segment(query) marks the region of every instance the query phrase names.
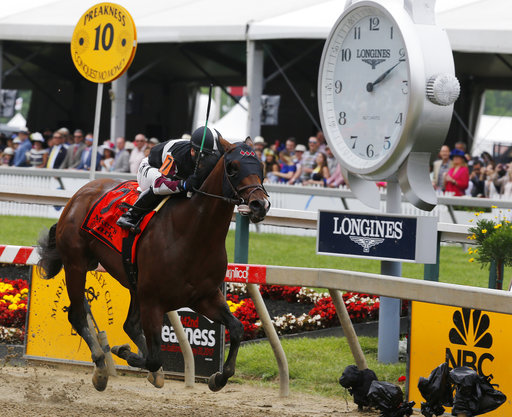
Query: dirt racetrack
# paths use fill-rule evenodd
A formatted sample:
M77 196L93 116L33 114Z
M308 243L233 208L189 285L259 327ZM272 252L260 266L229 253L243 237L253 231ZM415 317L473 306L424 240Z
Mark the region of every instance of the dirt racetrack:
M214 393L209 390L206 384L196 383L194 388L185 388L183 381L166 380L163 389L156 389L143 377L131 374L110 378L107 389L103 392L97 392L93 387L91 381L92 368L45 365L19 367L5 366L0 369L0 403L2 417L57 416L122 416L151 417L162 416L213 417L221 416L238 417L272 416L279 417L327 416L360 417L378 416L377 412L357 412L357 407L351 402L346 402L342 397L339 400L293 393L287 398L279 398L277 390L262 389L248 385L228 384L221 392Z

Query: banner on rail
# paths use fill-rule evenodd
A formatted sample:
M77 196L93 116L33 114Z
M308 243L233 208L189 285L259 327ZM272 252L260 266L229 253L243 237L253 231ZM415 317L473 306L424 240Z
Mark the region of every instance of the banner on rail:
M371 214L347 212L324 211L320 210L318 218L317 235L317 253L321 254L374 259L432 264L436 262L437 234L437 217L429 216L409 216L403 215Z
M510 359L510 347L512 343L512 335L509 330L512 326L512 315L495 313L472 309L439 305L412 301L411 326L409 337L409 350L410 354L409 373L409 400L415 401L418 407L424 400L417 387L420 376L428 378L432 370L442 363L446 361L451 368L463 366L471 367L481 375L491 378L490 383L507 396L507 401L496 410L485 415L497 417L512 415L512 363ZM450 413L450 408L445 412Z
M74 330L68 320L69 299L67 292L64 269L53 279L45 280L40 277L38 270L34 267L32 273L26 337L26 355L31 358L84 362L91 363L91 354L86 343ZM122 329L127 315L130 301L130 292L108 274L94 271L87 274L85 294L99 329L106 331L110 347L129 343L133 352L138 352L137 348ZM208 376L221 369L224 350L224 331L221 326L213 323L192 311L185 309L179 312L184 327L194 352L197 376ZM184 369L183 358L173 331L165 315L164 325L162 329L162 354L164 371L182 373ZM113 355L116 365L127 365L126 361Z

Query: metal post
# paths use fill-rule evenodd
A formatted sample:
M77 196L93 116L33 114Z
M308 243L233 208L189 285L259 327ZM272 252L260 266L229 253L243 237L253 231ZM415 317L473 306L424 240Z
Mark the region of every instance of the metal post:
M335 306L340 323L357 366L360 371L368 368L366 360L353 326L340 290L333 289L328 289Z
M123 75L116 80L112 82L111 107L111 115L110 138L114 144L117 137L125 137L126 125L126 105L128 78L126 71Z
M89 178L91 181L95 179L95 174L97 158L98 141L100 124L101 112L102 101L103 89L103 83L98 83L97 91L97 95L95 117L93 135L93 144L92 149L91 162L90 173Z
M440 258L440 253L441 233L438 232L437 237L437 245L436 264L424 264L424 279L426 280L439 282Z
M171 311L166 314L169 320L177 337L184 358L185 368L184 366L185 384L186 387L193 387L195 380L195 364L194 355L191 347L178 314L176 311Z
M266 335L273 350L278 365L280 382L280 396L285 397L289 396L289 374L286 356L283 350L278 336L257 285L248 283L247 287L249 295L253 301L256 310L261 321ZM236 219L235 244L235 252L234 259L235 263L248 263L249 226L249 221L247 216L242 216L237 212Z
M378 361L384 363L394 363L398 362L398 351L400 328L400 299L396 299L387 297L380 297L379 321L378 332ZM386 209L386 213L392 213L397 214L401 213L401 194L398 182L394 181L388 181L387 186ZM402 267L401 262L381 261L381 274L400 277L402 273Z

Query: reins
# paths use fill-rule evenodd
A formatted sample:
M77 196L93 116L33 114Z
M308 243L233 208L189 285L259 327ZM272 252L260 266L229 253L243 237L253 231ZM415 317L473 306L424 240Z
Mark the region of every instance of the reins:
M201 190L195 189L194 191L202 195L209 197L220 199L230 204L236 205L247 204L251 196L255 191L259 190L263 191L266 196L269 196L262 184L250 184L242 187L237 190L233 185L231 181L230 176L227 171L226 164L226 159L224 158L223 162L224 174L230 187L232 191L235 196L235 198L226 197L222 195L212 194ZM240 192L247 189L252 189L248 195L245 199L240 196Z

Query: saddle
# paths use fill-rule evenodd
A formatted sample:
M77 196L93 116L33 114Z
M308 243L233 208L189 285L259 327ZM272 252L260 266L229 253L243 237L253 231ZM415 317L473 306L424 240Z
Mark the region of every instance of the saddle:
M136 201L140 193L137 189L139 184L135 181L126 181L118 185L101 196L91 207L80 228L89 233L106 245L117 252L122 255L123 264L128 275L131 286L135 289L137 281L137 271L136 260L137 246L140 237L151 219L156 212L155 210L149 211L142 219L139 226L141 233L134 233L117 226L116 222L121 215Z

